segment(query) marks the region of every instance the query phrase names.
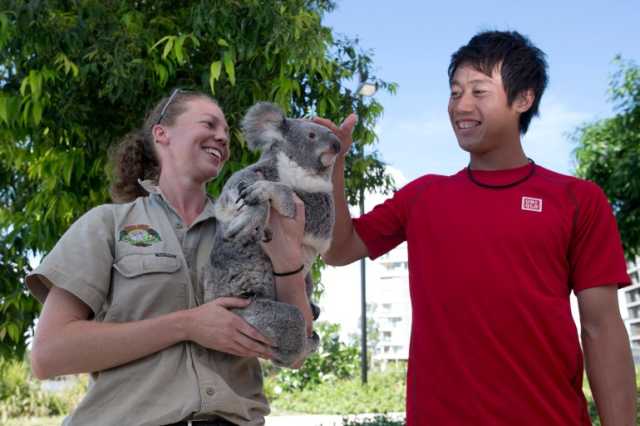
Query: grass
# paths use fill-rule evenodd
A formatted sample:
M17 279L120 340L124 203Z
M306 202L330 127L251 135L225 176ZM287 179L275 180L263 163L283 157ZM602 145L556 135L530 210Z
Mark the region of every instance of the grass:
M404 412L404 391L405 383L402 371L393 371L385 373L375 372L370 374L368 386L361 386L359 379L344 380L324 383L307 390L271 395L272 410L274 415L292 414L300 413L309 414L350 414L368 412ZM63 415L54 417L25 417L10 419L4 421L0 420L0 426L59 426L63 420ZM401 424L385 418L381 418L374 421L349 423L344 426L384 426ZM601 424L595 413L591 392L585 377L584 392L589 402L593 425L597 426ZM640 372L636 377L636 381L640 390ZM640 426L640 412L637 423Z
M348 414L371 413L403 412L405 403L405 375L404 370L397 369L386 373L371 372L367 386L362 386L358 377L348 380L331 381L300 391L282 393L271 399L272 412L277 415L301 413L308 414Z
M60 426L64 418L65 417L60 416L56 417L43 417L25 418L25 417L14 419L9 419L5 422L0 421L0 426Z

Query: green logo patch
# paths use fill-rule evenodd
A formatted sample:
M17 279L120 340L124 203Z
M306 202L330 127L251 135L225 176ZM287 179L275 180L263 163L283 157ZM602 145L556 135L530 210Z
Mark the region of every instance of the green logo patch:
M146 224L137 224L135 225L130 225L121 230L119 236L119 241L123 241L138 247L148 247L162 240L158 232Z

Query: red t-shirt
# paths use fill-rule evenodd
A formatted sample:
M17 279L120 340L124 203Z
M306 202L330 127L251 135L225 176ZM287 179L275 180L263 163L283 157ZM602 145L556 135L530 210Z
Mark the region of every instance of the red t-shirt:
M410 288L413 315L407 386L407 425L519 425L546 426L591 425L582 391L583 359L570 309L569 294L596 286L630 284L614 215L601 189L593 183L553 172L536 165L535 173L522 183L508 189L490 189L478 186L470 180L465 169L452 176L427 175L408 184L387 201L353 223L373 259L406 240L408 244ZM531 165L514 169L490 172L473 171L476 181L504 185L528 174Z

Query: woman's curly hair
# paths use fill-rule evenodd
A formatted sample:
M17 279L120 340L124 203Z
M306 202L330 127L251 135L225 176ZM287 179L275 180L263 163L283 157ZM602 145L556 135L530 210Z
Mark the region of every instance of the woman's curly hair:
M178 117L186 111L187 103L193 99L202 98L209 100L217 104L215 100L205 93L194 91L184 91L177 88L175 94L162 98L147 114L142 127L134 130L125 135L121 141L112 148L109 155L112 169L112 180L110 188L110 194L113 201L117 203L123 203L133 201L138 197L147 195L146 191L140 186L139 180L152 180L157 182L160 175L161 166L155 148L152 128L157 124L173 125Z

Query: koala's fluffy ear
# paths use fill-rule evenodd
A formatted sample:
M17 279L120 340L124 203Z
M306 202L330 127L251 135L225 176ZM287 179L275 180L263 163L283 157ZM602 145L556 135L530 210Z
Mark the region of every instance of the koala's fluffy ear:
M253 150L262 149L271 144L276 140L283 139L283 133L287 125L286 119L283 112L277 105L266 102L259 102L250 108L244 117L241 124L249 149Z

